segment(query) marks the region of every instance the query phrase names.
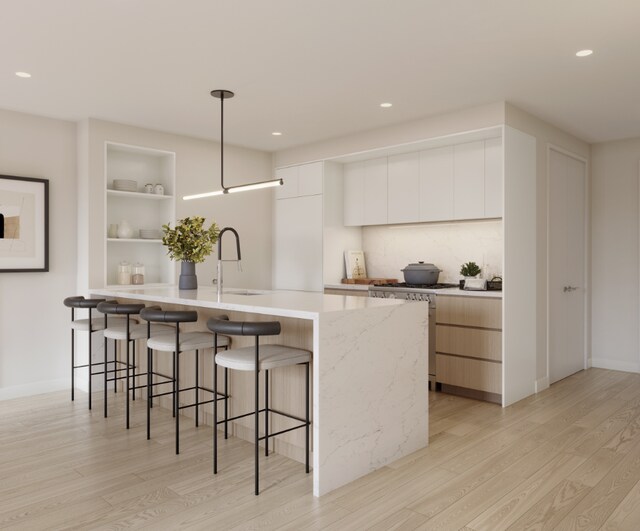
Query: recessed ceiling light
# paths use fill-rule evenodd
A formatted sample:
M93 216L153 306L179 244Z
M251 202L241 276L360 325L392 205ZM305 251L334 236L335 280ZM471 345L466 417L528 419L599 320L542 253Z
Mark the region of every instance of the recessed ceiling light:
M584 49L577 52L576 55L578 57L585 57L589 56L593 54L593 50L588 49Z
M24 72L18 71L20 72L16 72L15 75L22 78L30 78L32 77L30 73Z
M282 136L282 132L275 131L271 133L273 134L271 135L276 136Z
M380 106L380 107L385 108L393 107L391 106L394 104L386 102L385 103L381 103Z

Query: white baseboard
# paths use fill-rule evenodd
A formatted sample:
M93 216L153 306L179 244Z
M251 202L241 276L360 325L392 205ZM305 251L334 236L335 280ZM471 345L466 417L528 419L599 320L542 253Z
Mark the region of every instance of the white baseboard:
M548 388L549 386L549 380L548 375L544 377L536 380L535 383L535 393L538 393Z
M57 391L64 390L70 390L70 379L66 378L61 379L45 381L0 388L0 401Z
M637 373L640 372L640 363L636 362L628 362L604 358L600 358L592 357L591 361L592 367L597 368L601 368L620 371Z

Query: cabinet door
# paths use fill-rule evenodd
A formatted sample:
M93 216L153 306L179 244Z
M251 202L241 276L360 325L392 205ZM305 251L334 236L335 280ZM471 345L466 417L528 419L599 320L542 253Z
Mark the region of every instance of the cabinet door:
M412 153L390 156L388 160L388 223L402 223L419 221L420 215L419 209L420 203L419 187L420 175L420 160L419 153Z
M298 167L298 196L317 195L323 193L323 162L317 162L315 163L305 164Z
M364 222L364 186L365 166L364 162L347 163L344 167L343 177L344 181L344 226L361 226Z
M274 289L282 289L312 291L322 292L323 286L322 266L323 260L323 230L322 195L309 196L286 199L276 201L275 210Z
M449 146L441 148L428 150L420 153L420 221L434 221L451 220L453 216L453 146Z
M478 141L454 146L454 219L478 219L484 217L484 141Z
M364 188L363 225L378 225L387 223L387 157L365 161L364 181L363 188Z
M296 197L299 195L298 186L298 166L292 166L290 167L276 169L276 178L284 179L283 180L284 185L276 187L276 199L282 199Z
M495 218L502 217L503 213L503 195L502 142L501 138L490 139L485 141L485 157L484 170L485 192L485 217L490 218Z

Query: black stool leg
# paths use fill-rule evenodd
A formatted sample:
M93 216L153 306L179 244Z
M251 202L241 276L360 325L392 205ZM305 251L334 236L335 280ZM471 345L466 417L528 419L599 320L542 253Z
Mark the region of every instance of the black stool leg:
M215 353L216 349L214 346L213 378L213 431L214 429L213 438L213 473L217 475L217 444L218 440L217 433L217 365L215 359Z
M92 372L93 374L92 365L92 312L90 307L89 309L88 338L89 345L88 354L89 363L88 364L89 368L88 373L89 374L88 389L89 396L88 397L88 409L91 410L92 408Z
M152 349L147 348L147 440L151 439L150 438L150 417L152 401L152 383L153 385L152 376L152 366L153 360Z
M196 350L195 369L195 426L198 427L199 425L199 376L198 378L199 370L199 350Z
M228 404L229 400L228 387L228 368L225 367L224 372L224 393L225 397L224 404L224 433L225 439L228 439Z
M71 331L71 400L74 401L75 395L75 384L74 380L75 370L75 337L74 328ZM73 320L73 313L72 314L72 322ZM73 312L73 308L72 311Z
M255 495L259 495L259 339L256 335L255 354L255 364L254 368L255 378L255 422L254 424L255 434Z
M126 340L125 338L126 346L126 429L129 429L130 425L130 410L129 406L130 392L130 349L129 342L130 330L129 321L129 317L127 314L126 327Z
M176 420L175 431L176 456L179 454L179 394L180 390L179 387L179 355L180 351L179 344L179 325L177 322L176 329L176 341L174 357L175 369L174 377L175 379L174 383L175 417Z
M306 433L305 444L306 456L305 465L306 473L309 473L309 457L310 419L310 400L309 396L310 378L310 364L308 361L306 364L306 384L305 388L306 404L306 419L305 417L306 425L305 429Z
M104 418L107 418L108 414L107 401L107 397L108 363L107 353L108 351L108 340L106 336L104 338L104 379L103 377L104 383L103 399L104 405Z
M135 401L136 397L136 388L135 390L136 384L136 342L135 340L131 340L132 344L133 354L132 377L132 386L133 384L132 393L132 400ZM127 319L129 319L129 317L127 314Z
M265 456L269 455L269 402L269 371L265 369Z

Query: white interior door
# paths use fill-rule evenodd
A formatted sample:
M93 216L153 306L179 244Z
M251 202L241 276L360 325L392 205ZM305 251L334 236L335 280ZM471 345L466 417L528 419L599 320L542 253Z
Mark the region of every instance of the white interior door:
M548 286L549 318L549 383L553 383L585 368L586 361L585 348L585 212L586 166L583 161L550 148L549 153L549 282Z

